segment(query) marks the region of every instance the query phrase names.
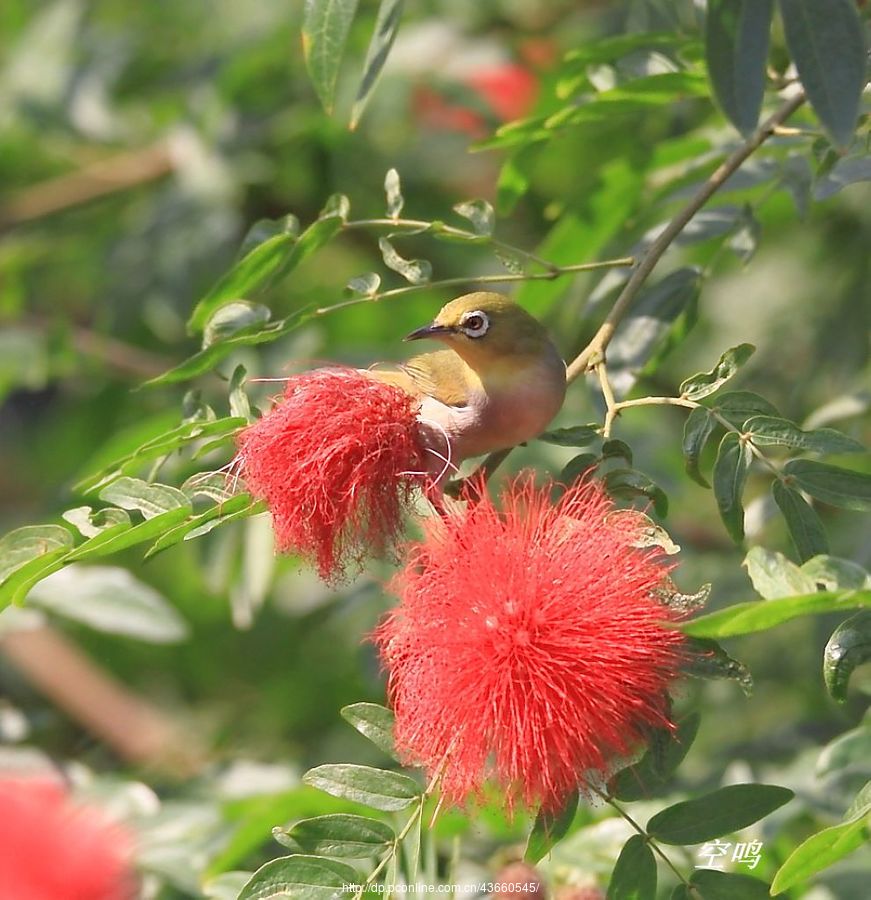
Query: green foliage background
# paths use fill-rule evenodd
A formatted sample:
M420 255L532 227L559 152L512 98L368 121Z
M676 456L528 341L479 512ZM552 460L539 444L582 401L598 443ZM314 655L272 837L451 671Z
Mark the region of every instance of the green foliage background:
M456 292L436 282L505 271L488 246L414 234L394 241L403 256L432 262L433 286L303 321L280 340L236 349L191 383L135 388L195 354L201 346L185 327L192 308L236 262L240 244L254 222L294 214L304 227L317 219L330 194L347 195L353 221L384 218L384 173L399 171L407 217L471 228L451 207L479 196L495 206L497 237L562 266L637 254L741 137L712 99L699 14L689 2L420 2L408 5L387 67L354 131L347 128L377 11L375 3L359 4L338 75L334 115L325 115L303 62L303 6L268 0L160 3L5 0L0 21L0 530L60 520L60 513L85 502L73 485L210 405L218 417L229 416L228 381L238 364L252 377L278 377L328 359L359 365L404 356L400 336L425 322ZM307 767L346 761L380 766L384 758L340 719L338 708L359 700L383 701L383 685L371 647L360 641L391 603L373 570L340 592L327 589L290 559L274 560L266 518L240 520L144 560L141 546L96 563L123 567L159 594L131 612L108 602L92 621L35 590L37 606L105 669L183 722L196 773L131 768L43 699L0 652L1 730L12 758L26 746L99 772L90 790L111 797L142 828L147 891L158 897L202 896L207 879L235 869L250 871L280 853L270 829L306 816L357 809L301 783ZM688 266L695 286L675 307L647 295L655 347L613 344L614 373L632 396L674 395L689 375L710 370L724 350L749 341L758 348L727 389L754 391L803 428L831 426L868 445L871 230L868 89L855 135L844 137L843 113L803 110L729 181L669 251L653 282ZM757 875L769 880L800 841L838 821L871 774L867 667L856 669L844 704L833 702L822 676L823 647L846 614L829 612L725 643L753 674L754 691L746 697L734 680L688 681L678 705L704 711L698 737L665 795L677 801L738 781L787 786L798 796L755 832L766 845ZM769 497L771 472L753 466L744 492L746 544L738 547L723 527L713 493L687 477L681 447L685 410L655 405L622 413L613 434L632 447L633 463L669 496L665 527L682 549L677 585L690 594L711 581L710 611L757 598L742 561L748 548L756 587L765 597L814 591L779 589L795 575L773 552L801 562ZM406 285L382 263L375 228L347 228L250 300L269 306L273 320L345 301L349 279L378 270L385 290ZM569 360L591 337L619 287L620 269L516 285L515 296L551 326ZM536 42L551 50L528 121L505 128L454 74L482 50L518 60ZM471 822L448 812L425 845L426 864L443 879L455 835L463 837L456 876L485 881L524 839L530 823L487 811ZM554 884L606 885L628 832L608 807L583 806L543 869ZM817 505L833 557L871 565L868 502ZM871 860L867 845L790 895L863 899ZM476 149L469 134L436 126L425 114L426 90L479 109L485 129ZM135 466L127 473L172 485L233 455L227 442L198 459L173 453L159 467ZM602 422L601 392L593 379L573 386L557 427ZM558 473L579 451L536 441L513 454L505 470L529 464ZM772 29L765 110L773 109L791 55L779 19ZM116 154L126 154L119 189L86 203L75 202ZM719 100L732 120L747 124L754 85L738 84L738 101ZM860 453L825 458L854 471L871 480L871 456ZM159 813L130 789L136 779L149 784L163 804ZM250 402L263 405L276 386L248 382ZM591 112L572 98L616 90ZM445 40L448 65L420 50ZM717 442L702 453L701 469L709 479ZM664 805L652 797L637 804L641 819ZM760 571L773 568L775 585L766 596ZM236 896L229 878L208 896ZM635 80L671 74L655 88Z

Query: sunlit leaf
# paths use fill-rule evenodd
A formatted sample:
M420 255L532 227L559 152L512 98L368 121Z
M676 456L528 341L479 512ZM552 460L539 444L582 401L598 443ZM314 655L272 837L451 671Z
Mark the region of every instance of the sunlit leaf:
M393 731L395 718L393 712L385 707L372 703L360 702L343 707L340 712L343 718L347 721L359 732L389 756L396 758L396 750L394 744Z
M798 617L822 613L838 612L871 606L871 590L851 591L822 592L794 597L784 597L766 601L754 601L742 603L702 616L685 623L681 627L686 634L717 639L767 630Z
M772 894L780 893L808 880L811 876L831 866L868 842L871 837L871 818L867 807L841 823L818 832L807 839L794 850L777 872L772 883L771 890Z
M327 114L332 112L336 84L345 46L356 11L358 0L305 0L302 29L303 52L308 73L317 94Z
M770 416L753 416L745 422L743 430L751 436L756 445L777 445L824 454L832 454L865 452L866 448L861 443L834 429L826 428L805 431L789 420Z
M745 343L729 349L722 354L716 365L710 372L697 374L686 380L680 385L679 392L681 397L690 400L698 400L713 393L735 374L740 367L750 358L755 351L755 346Z
M355 883L360 879L356 870L344 863L318 856L293 855L269 861L257 870L238 895L237 900L338 900L342 895L344 886Z
M426 260L408 260L402 257L387 238L381 237L379 241L379 245L385 265L400 274L412 284L422 284L431 280L432 270L431 264Z
M287 839L280 841L286 846L291 846L303 853L350 858L370 858L394 841L396 836L392 828L384 822L363 816L347 814L330 814L302 820L281 833Z
M363 73L351 115L350 128L355 129L373 92L398 31L405 0L381 0L372 36L365 59Z
M310 770L302 777L304 782L334 796L354 801L383 811L396 811L406 808L420 796L421 788L412 778L403 774L361 765L345 764L321 765Z
M7 533L0 541L0 583L16 570L38 557L54 552L67 550L73 546L73 535L68 529L58 525L43 525L39 526L26 526Z

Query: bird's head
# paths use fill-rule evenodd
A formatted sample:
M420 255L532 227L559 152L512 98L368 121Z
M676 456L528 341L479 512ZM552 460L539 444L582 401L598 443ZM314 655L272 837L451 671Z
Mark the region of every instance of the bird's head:
M468 365L477 370L501 365L520 366L557 353L545 328L528 312L504 295L492 292L475 292L458 297L445 305L430 324L418 329L406 336L405 341L429 338L439 340L455 351Z

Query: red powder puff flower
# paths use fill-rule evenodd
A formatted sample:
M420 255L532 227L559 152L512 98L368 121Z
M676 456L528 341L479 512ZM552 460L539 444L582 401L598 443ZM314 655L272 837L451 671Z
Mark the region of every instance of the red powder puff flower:
M510 809L515 798L553 812L590 772L605 774L643 742L650 726L670 726L667 689L676 675L682 635L668 625L680 615L657 599L660 592L669 590L669 568L658 550L638 549L643 517L615 509L599 484L591 481L570 488L555 505L550 502L551 484L537 490L528 477L510 484L503 493L501 513L487 496L458 515L425 523L425 542L411 546L408 564L390 586L402 601L373 635L389 675L388 692L396 714L395 739L405 761L442 773L442 797L454 804L479 793L490 776L504 789Z
M325 581L340 579L349 563L359 563L367 556L383 554L394 546L401 530L402 518L426 467L418 401L404 391L357 370L332 368L316 370L289 378L283 397L269 413L242 431L237 440L243 480L253 497L264 500L271 511L278 549L313 560Z
M131 865L132 839L121 827L110 822L97 810L73 804L59 784L44 779L7 776L0 778L0 897L18 900L131 900L136 894L136 884Z

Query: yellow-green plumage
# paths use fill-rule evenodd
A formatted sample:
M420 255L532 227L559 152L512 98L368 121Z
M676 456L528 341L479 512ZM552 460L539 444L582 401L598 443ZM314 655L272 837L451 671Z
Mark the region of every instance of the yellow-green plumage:
M409 335L409 339L434 338L449 348L415 357L394 370L373 370L371 375L399 387L422 400L421 419L435 424L450 440L452 462L515 445L538 435L561 407L566 389L565 365L543 326L509 298L493 292L476 292L451 300L429 325Z

